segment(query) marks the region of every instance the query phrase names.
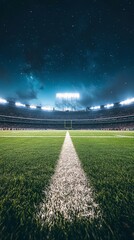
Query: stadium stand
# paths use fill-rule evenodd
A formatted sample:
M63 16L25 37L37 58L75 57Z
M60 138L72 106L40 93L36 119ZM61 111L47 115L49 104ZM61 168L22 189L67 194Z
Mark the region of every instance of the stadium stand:
M32 109L31 110L29 106L25 107L16 107L14 103L10 103L4 104L0 104L0 129L58 129L117 129L134 129L134 104L122 106L118 104L113 107L109 109L106 109L102 106L100 110L94 110L72 111L44 111L40 108Z

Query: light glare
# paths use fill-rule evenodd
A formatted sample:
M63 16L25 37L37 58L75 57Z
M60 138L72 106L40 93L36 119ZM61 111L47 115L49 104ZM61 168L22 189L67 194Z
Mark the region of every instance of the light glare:
M100 106L97 106L89 108L92 110L96 110L100 109Z
M32 109L36 109L36 106L34 105L30 105L31 110Z
M14 104L18 107L25 107L25 104L19 103L21 102L17 102Z
M108 104L103 107L107 108L110 108L114 106L114 104Z
M121 105L128 105L134 102L134 98L130 98L132 99L128 99L120 102Z
M7 100L6 100L2 98L0 98L0 103L7 103Z
M79 99L80 98L80 94L78 93L57 93L56 96L56 98L61 99Z
M40 108L43 110L50 111L54 110L53 109L53 107L49 106L45 106Z

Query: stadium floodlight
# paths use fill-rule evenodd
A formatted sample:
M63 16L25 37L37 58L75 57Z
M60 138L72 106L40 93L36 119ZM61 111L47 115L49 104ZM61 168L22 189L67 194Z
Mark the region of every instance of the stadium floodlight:
M49 106L48 106L41 107L42 110L47 111L52 111L53 109L53 107Z
M19 103L21 102L17 102L14 104L18 107L25 107L25 104Z
M36 109L36 107L37 106L33 105L28 106L32 109Z
M100 106L97 106L89 108L92 110L96 110L100 109Z
M3 103L7 103L7 100L6 100L2 98L0 98L0 103L5 104Z
M108 104L103 107L107 108L110 108L114 106L114 104Z
M130 98L132 99L128 99L120 102L121 105L128 105L132 103L134 103L134 98Z
M78 93L57 93L56 96L56 98L61 99L79 99L80 98L80 94Z

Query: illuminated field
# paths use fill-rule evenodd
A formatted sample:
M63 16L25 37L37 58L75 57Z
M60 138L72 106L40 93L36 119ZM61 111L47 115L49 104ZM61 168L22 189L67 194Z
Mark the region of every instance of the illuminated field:
M95 201L101 210L101 217L96 219L91 220L87 217L81 218L73 218L73 221L66 220L59 214L53 226L44 221L43 225L38 216L40 205L44 198L44 191L50 183L50 180L54 173L62 146L65 138L66 131L1 131L0 134L0 239L74 239L132 239L133 211L134 213L133 201L134 203L133 188L134 180L133 176L134 144L134 132L120 131L109 132L105 131L70 131L74 145L89 182L92 187Z
M89 137L91 136L96 137L100 136L107 137L111 136L119 138L122 137L126 137L124 136L128 137L130 136L134 137L134 132L132 131L113 131L97 130L83 130L75 131L71 130L70 133L72 137L75 136L80 136L84 137L85 136L89 136Z
M110 239L127 239L131 239L134 233L132 233L134 217L134 209L133 205L134 199L133 189L134 185L134 173L133 169L134 165L134 132L120 131L107 132L105 131L72 131L70 135L78 137L72 137L74 145L81 161L83 167L95 190L96 194L96 201L100 204L103 214L104 225L109 229L113 236L110 236Z
M60 131L56 130L48 130L50 131L46 130L45 131L39 130L26 130L22 131L16 130L18 131L1 131L0 133L0 137L4 137L6 136L13 137L11 136L18 137L16 136L21 137L25 136L32 137L41 137L45 136L43 137L49 137L47 136L54 137L52 136L58 137L60 136L65 137L66 132L65 130L61 131L63 130Z

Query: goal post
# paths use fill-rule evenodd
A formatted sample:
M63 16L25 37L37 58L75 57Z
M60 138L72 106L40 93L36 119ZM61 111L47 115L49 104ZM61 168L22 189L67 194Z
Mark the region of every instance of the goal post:
M64 128L70 130L72 129L72 120L64 120Z

